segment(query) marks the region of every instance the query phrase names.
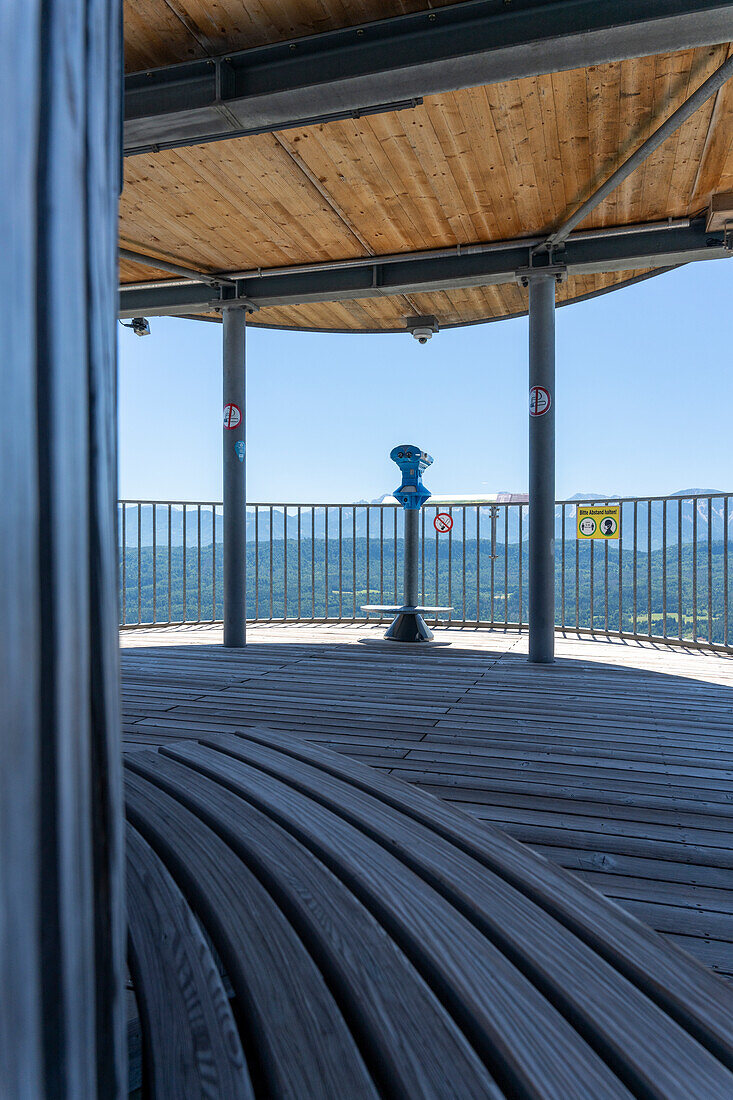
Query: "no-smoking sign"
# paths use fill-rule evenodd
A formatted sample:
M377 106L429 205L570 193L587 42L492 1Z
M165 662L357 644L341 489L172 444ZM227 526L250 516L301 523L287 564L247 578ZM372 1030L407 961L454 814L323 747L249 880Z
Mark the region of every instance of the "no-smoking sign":
M546 388L539 386L532 386L529 392L529 410L530 416L535 417L541 416L547 412L551 405L551 398L550 393Z
M241 411L236 404L230 403L224 406L223 415L223 423L225 429L232 430L238 427L241 422Z
M439 533L447 533L453 528L453 519L449 513L437 513L434 519L433 523L435 530Z

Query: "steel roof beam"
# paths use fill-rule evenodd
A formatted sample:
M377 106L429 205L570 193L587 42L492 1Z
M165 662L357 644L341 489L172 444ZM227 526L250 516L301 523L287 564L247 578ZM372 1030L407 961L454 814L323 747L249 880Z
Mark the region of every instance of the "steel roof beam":
M215 59L204 59L128 75L125 79L124 153L128 154L217 140L243 133L261 133L353 114L404 108L425 95L640 56L733 40L733 0L632 0L480 0L467 0L449 6L246 50Z
M237 296L260 308L445 290L513 282L532 262L538 269L551 261L547 254L531 255L532 247L519 242L502 250L467 255L458 253L439 258L407 253L402 261L380 264L378 258L365 258L362 264L346 268L304 270L301 266L296 273L263 274L237 280ZM561 266L569 275L668 267L699 260L723 258L732 254L725 246L724 233L707 233L703 217L685 226L594 238L581 234L568 238L563 247L552 254L552 266ZM120 288L120 317L190 314L208 309L231 298L234 292L226 287L218 289L195 283L141 288Z

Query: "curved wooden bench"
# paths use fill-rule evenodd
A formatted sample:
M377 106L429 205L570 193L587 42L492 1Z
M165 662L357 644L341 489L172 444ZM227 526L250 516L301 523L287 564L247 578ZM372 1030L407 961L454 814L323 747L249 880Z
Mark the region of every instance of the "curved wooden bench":
M603 897L517 843L425 794L341 756L268 730L251 730L129 755L126 764L126 799L131 832L129 905L131 969L141 1010L147 1088L155 1098L233 1097L313 1098L412 1097L584 1100L617 1097L728 1100L733 1096L733 995L728 986Z

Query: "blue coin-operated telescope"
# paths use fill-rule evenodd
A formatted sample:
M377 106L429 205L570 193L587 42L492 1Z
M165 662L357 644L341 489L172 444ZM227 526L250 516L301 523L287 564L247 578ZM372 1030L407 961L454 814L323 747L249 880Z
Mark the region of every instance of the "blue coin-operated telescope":
M385 635L386 639L393 641L419 643L433 640L433 634L424 622L421 612L426 611L436 612L453 610L448 608L418 606L419 514L421 508L431 495L422 482L422 474L433 462L432 457L420 448L409 443L394 447L389 456L399 467L403 480L394 493L395 497L405 510L404 539L404 605L366 605L361 609L367 612L398 612L396 617Z
M399 467L402 477L402 483L394 492L394 497L408 510L419 510L431 495L428 489L423 485L422 474L432 464L433 460L431 456L414 445L407 444L395 447L390 453L390 457Z

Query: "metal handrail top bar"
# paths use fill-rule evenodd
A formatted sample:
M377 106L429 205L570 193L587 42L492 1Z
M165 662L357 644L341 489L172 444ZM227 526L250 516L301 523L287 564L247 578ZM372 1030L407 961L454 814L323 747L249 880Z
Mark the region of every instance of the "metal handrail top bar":
M590 498L556 499L556 505L574 506L614 502L619 504L664 501L725 498L733 496L733 490L727 491L678 493L671 495L643 496L628 496L610 495ZM247 508L285 508L290 509L305 508L376 508L393 509L399 506L396 502L280 502L247 501ZM427 508L438 507L528 507L528 501L499 501L488 499L456 499L453 503L449 498L436 501L427 500ZM172 500L145 498L118 498L118 505L154 505L188 507L223 507L222 501Z

